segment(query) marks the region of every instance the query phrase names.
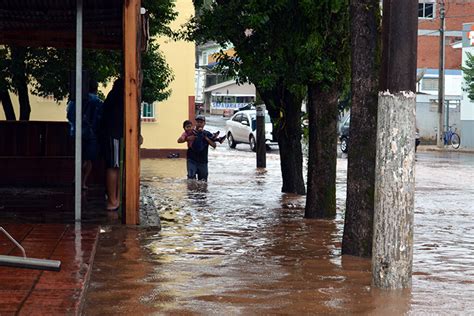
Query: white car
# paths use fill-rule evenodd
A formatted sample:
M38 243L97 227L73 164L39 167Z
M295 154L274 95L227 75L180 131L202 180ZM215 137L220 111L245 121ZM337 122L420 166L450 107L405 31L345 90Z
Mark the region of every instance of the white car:
M256 110L244 110L236 113L226 122L226 133L228 144L230 148L235 148L238 143L246 143L250 144L251 150L256 151ZM267 111L266 110L265 117L265 137L267 146L273 142L272 131L273 133L273 126Z

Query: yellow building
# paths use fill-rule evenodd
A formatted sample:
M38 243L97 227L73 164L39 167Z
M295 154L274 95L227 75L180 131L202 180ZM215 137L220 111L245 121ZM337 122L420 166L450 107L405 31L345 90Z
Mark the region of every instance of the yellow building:
M63 101L58 104L51 98L43 98L35 96L30 94L30 102L31 108L30 121L66 121L66 101ZM15 113L16 119L19 119L19 105L18 96L11 94L11 98L13 105ZM0 121L5 119L5 114L2 107L0 105Z
M164 53L167 61L173 71L175 78L171 84L172 94L167 100L154 104L154 108L155 118L149 122L142 121L142 134L144 138L144 142L142 146L142 157L165 157L171 153L182 152L181 158L186 148L186 144L177 144L177 139L183 131L182 126L183 121L190 118L194 118L195 105L194 104L195 84L194 80L195 70L195 44L190 42L180 41L177 42L161 38L158 41L160 48ZM180 13L177 18L172 24L173 29L177 29L187 21L194 15L194 8L192 0L176 0L176 11Z
M141 133L144 139L142 147L142 157L165 157L171 153L185 153L186 144L177 144L176 140L182 134L182 121L194 117L194 83L195 61L195 44L190 42L172 40L164 38L157 38L158 42L174 75L174 80L170 86L172 92L170 97L162 102L156 102L148 108L148 117L142 119ZM38 97L30 95L31 110L30 121L66 121L66 100L58 104L51 99ZM192 0L176 0L176 10L179 14L172 24L172 28L177 29L195 14ZM19 115L18 97L12 94L12 100L17 120ZM0 108L0 120L5 120L4 110Z

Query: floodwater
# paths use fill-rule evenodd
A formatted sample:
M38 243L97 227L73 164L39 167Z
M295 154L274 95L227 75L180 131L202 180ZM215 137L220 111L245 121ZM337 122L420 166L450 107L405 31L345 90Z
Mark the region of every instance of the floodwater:
M162 230L127 228L105 228L100 242L83 314L199 314L203 315L308 314L370 314L374 315L427 314L474 314L474 155L419 153L416 169L415 235L413 289L400 291L383 291L371 287L370 260L341 255L341 246L346 185L347 161L345 157L338 159L337 178L337 196L338 214L335 220L303 220L305 198L281 193L279 157L276 151L268 154L266 170L255 169L255 155L243 144L233 151L222 145L210 153L210 175L208 184L185 181L185 159L142 160L142 181L154 188L161 201Z

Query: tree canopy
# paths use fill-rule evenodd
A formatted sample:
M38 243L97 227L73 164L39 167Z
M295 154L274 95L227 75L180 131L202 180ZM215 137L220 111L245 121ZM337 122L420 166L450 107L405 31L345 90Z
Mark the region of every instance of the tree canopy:
M260 89L270 89L282 84L295 91L301 93L303 88L309 81L324 85L331 85L335 82L340 83L341 89L349 86L350 71L349 30L348 0L302 1L280 0L273 1L267 0L237 0L219 1L209 4L204 1L194 0L201 12L188 25L189 37L199 42L215 41L225 49L230 43L235 49L235 55L231 56L222 51L218 55L219 66L228 74L235 76L238 82L250 81Z
M474 101L474 57L471 53L467 53L466 66L461 68L463 69L464 74L464 78L466 82L466 86L462 89L467 92L468 92L468 96L471 101Z

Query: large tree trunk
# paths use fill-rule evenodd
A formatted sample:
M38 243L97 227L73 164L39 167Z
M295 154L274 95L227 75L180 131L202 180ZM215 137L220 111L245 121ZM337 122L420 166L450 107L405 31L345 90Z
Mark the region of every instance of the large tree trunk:
M20 109L20 115L19 119L28 121L30 118L31 108L29 99L28 88L26 78L25 81L21 82L17 88L18 88L19 101Z
M372 280L374 286L387 289L411 288L413 255L413 233L415 178L414 174L416 83L417 37L417 2L411 0L383 1L383 46L380 85L377 136L376 174L374 213L374 232L372 262ZM404 25L399 24L401 20L405 21Z
M0 85L0 101L2 104L4 111L6 119L7 120L16 120L16 118L11 99L8 89L4 88L3 87L2 89Z
M338 111L337 107L339 92L337 88L333 87L326 91L315 85L310 85L308 89L308 107L309 129L309 152L307 190L305 213L305 218L330 218L335 216L336 212L336 173L337 151L337 129Z
M283 98L284 102L284 121L277 128L277 135L280 151L280 157L283 182L282 188L282 192L299 194L303 196L306 192L303 176L303 160L301 140L302 136L301 119L301 100L290 93L286 92Z
M376 139L378 96L379 56L380 52L379 48L380 38L379 30L380 24L380 11L379 0L351 0L351 26L352 66L352 81L351 88L352 94L348 159L347 192L344 231L342 245L342 253L352 255L364 257L370 257L372 252L374 205L375 173Z
M411 287L413 255L413 232L415 177L414 169L415 147L415 117L414 113L416 98L414 93L401 92L393 95L388 92L381 92L379 99L378 127L376 177L374 224L374 239L372 265L374 286L391 289Z
M266 93L260 93L261 97L268 106L268 110L270 115L275 122L275 127L274 131L279 145L281 170L282 174L282 192L287 193L292 193L304 195L306 191L305 188L302 168L303 164L303 159L301 141L301 99L283 88L283 92L279 93L272 92Z
M20 47L11 47L12 61L12 66L14 70L13 77L13 83L17 91L19 99L20 113L19 120L29 120L30 118L31 107L30 106L28 90L28 80L26 72L26 66L25 62L26 54L27 53L26 48Z

